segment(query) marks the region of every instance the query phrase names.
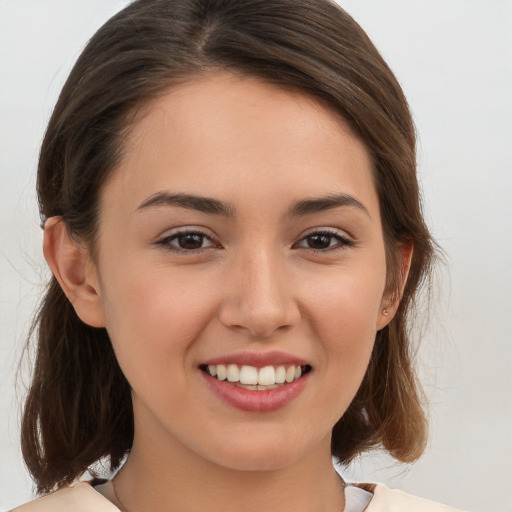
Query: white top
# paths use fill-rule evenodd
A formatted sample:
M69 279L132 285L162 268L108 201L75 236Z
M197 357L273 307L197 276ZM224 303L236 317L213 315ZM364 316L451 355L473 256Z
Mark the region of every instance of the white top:
M110 501L103 494L108 496L113 494L112 484L110 481L96 488L85 482L80 482L73 486L65 488L16 508L11 512L122 512ZM346 506L343 512L462 512L447 506L413 496L397 490L390 490L386 486L378 484L374 486L372 492L368 492L356 486L348 485L345 489Z

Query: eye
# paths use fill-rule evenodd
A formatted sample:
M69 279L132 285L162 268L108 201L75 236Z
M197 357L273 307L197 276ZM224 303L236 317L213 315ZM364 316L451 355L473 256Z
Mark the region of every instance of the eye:
M173 251L182 252L196 252L213 247L217 246L210 237L203 232L196 230L181 230L183 231L178 231L156 242L157 245L161 245Z
M321 230L309 234L300 240L296 245L298 247L305 248L317 252L325 252L354 246L354 242L347 237L336 231L325 230Z

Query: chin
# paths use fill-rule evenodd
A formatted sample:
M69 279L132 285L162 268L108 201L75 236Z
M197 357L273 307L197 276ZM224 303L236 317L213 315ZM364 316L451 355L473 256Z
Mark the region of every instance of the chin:
M256 436L248 436L241 440L232 439L226 450L218 451L211 453L207 457L213 462L219 465L233 470L242 471L272 471L281 469L294 464L306 457L309 451L307 446L304 442L303 438L298 442L290 436Z
M274 452L270 453L263 449L260 453L241 453L231 454L225 457L220 457L214 462L231 470L248 472L271 471L279 470L294 464L300 458L287 452L279 453Z

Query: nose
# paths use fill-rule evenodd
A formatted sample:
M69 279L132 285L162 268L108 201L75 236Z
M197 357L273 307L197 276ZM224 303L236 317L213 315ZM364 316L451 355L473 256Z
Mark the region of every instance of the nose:
M293 279L287 271L284 263L267 251L261 250L239 259L235 265L230 270L230 276L226 281L226 293L220 309L219 317L222 323L229 328L244 331L257 338L269 338L277 332L291 328L300 321L300 309L294 293Z

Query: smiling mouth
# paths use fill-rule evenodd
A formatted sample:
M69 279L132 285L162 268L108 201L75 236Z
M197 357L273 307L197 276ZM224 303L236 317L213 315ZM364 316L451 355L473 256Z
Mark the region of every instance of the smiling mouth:
M198 368L217 380L222 381L226 381L238 387L251 390L267 390L279 388L298 380L312 370L311 365L289 365L267 366L259 368L247 365L240 366L235 364L220 364L216 365L200 365Z

